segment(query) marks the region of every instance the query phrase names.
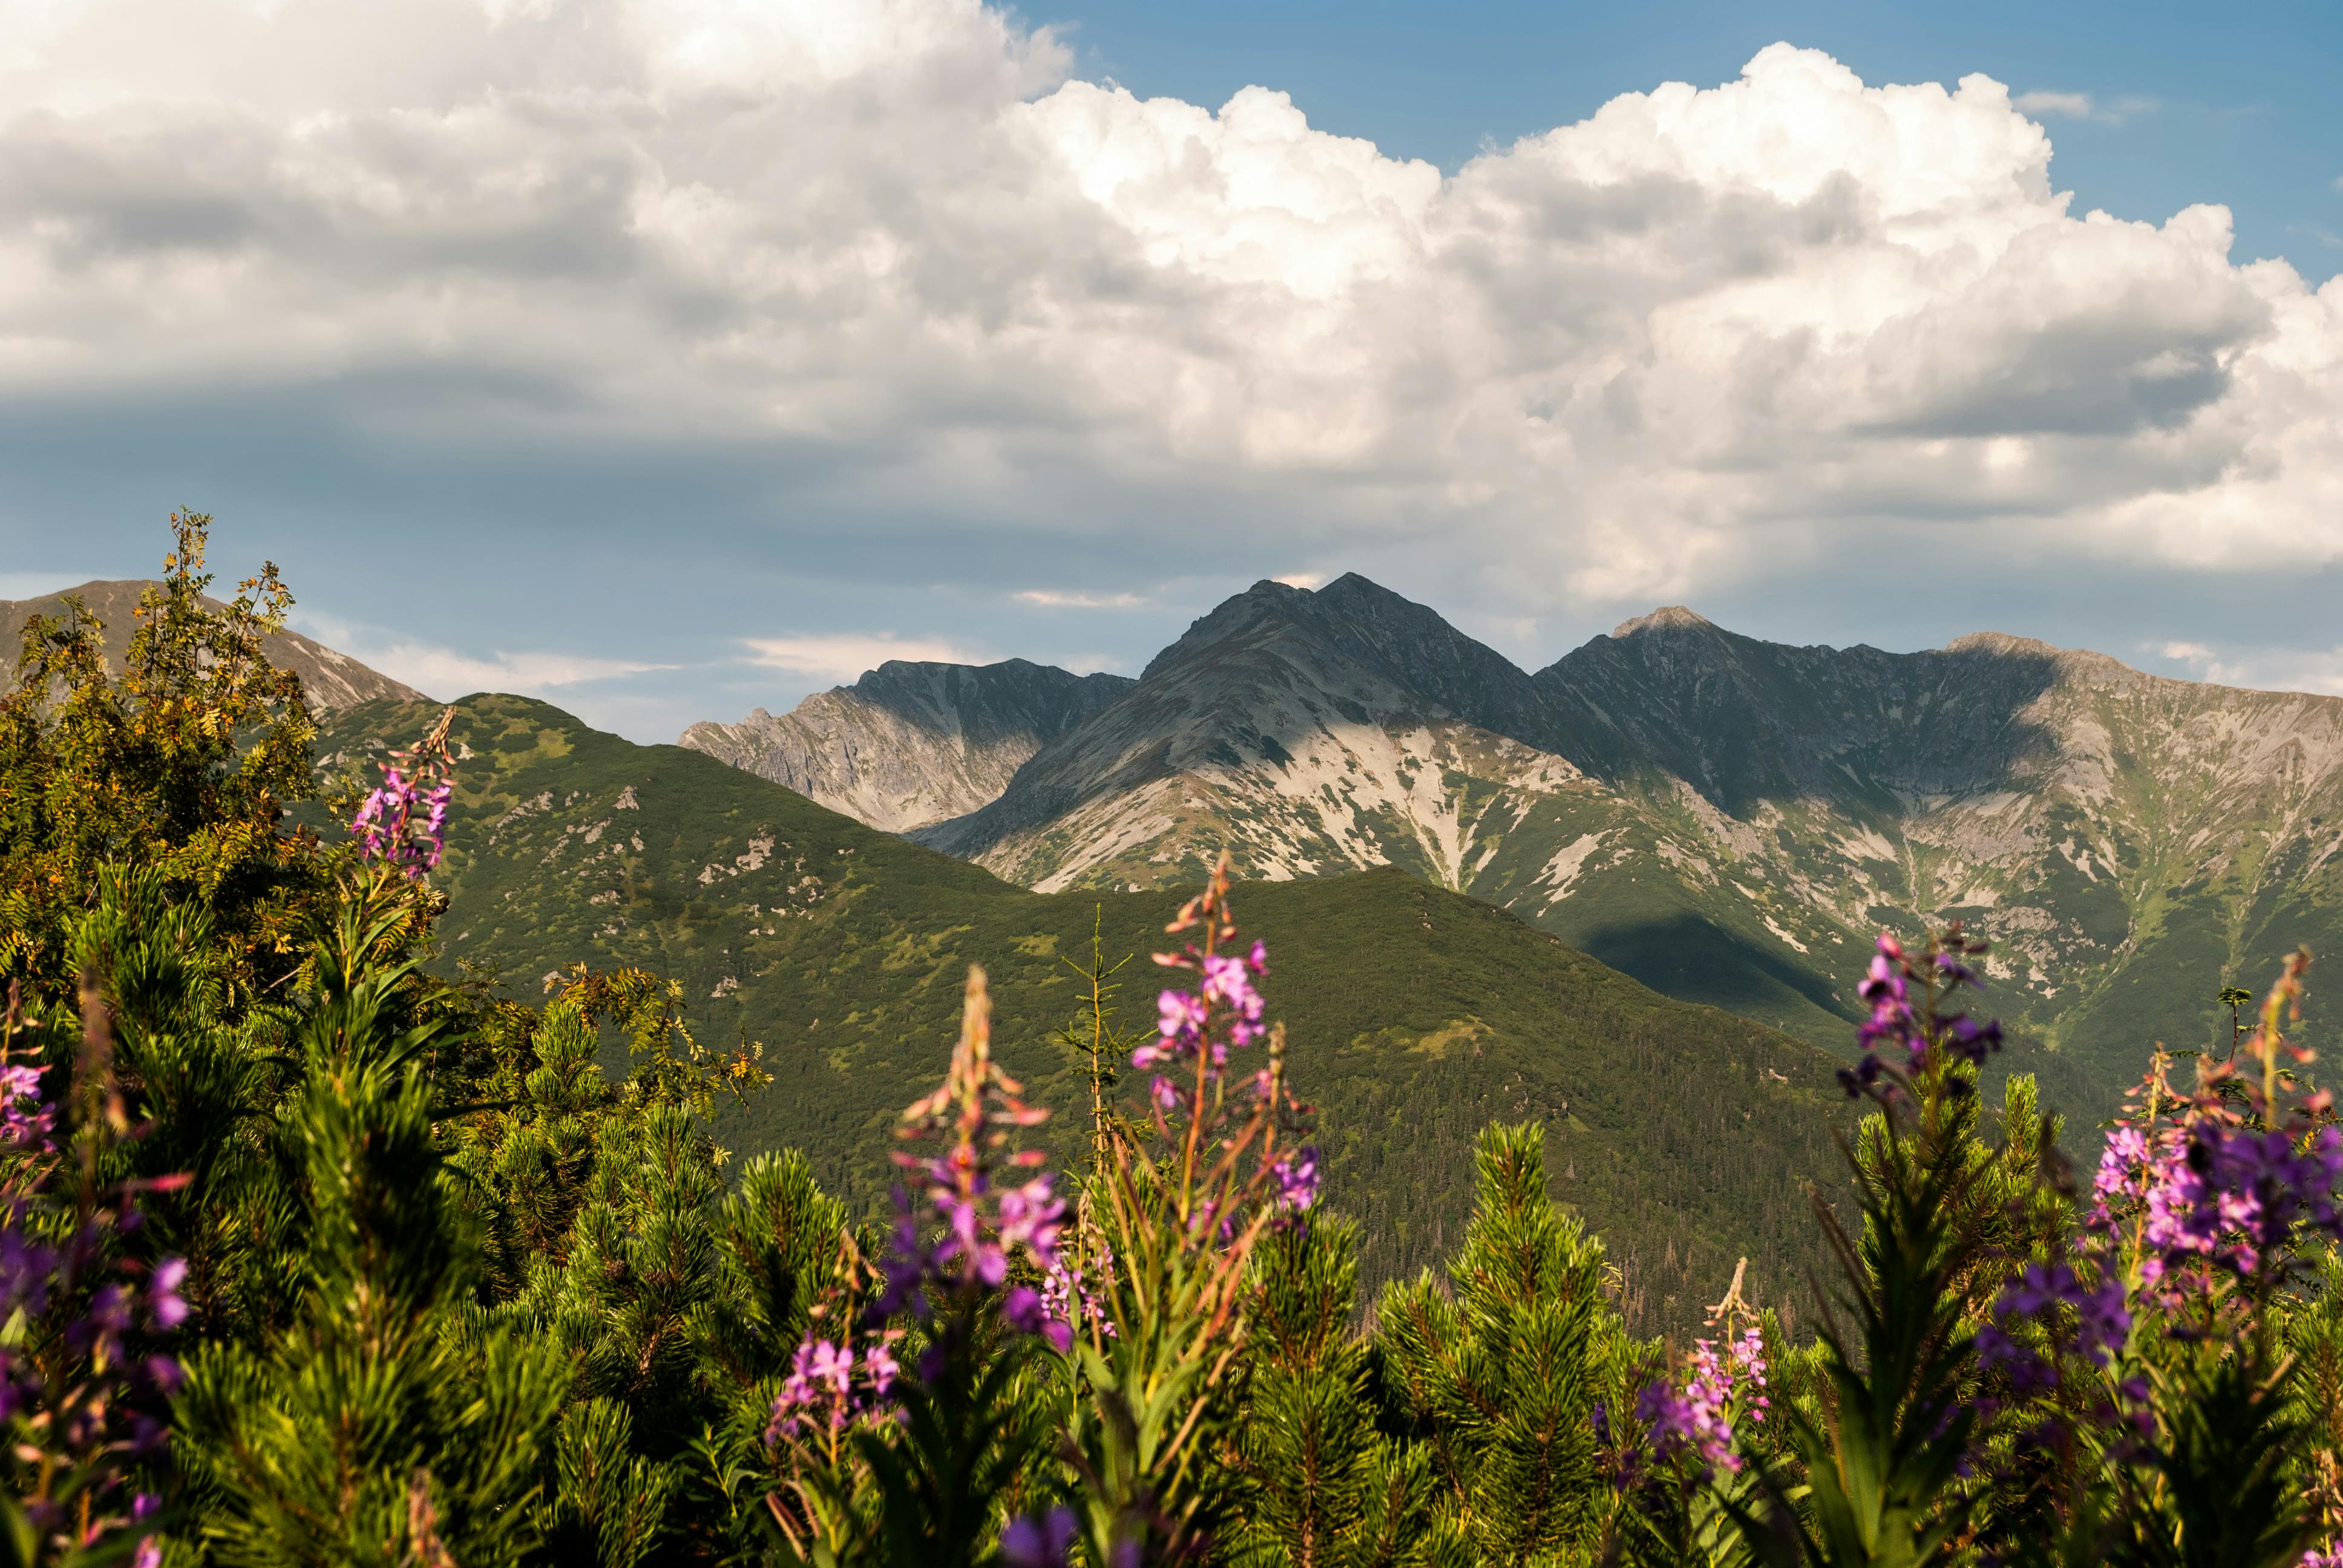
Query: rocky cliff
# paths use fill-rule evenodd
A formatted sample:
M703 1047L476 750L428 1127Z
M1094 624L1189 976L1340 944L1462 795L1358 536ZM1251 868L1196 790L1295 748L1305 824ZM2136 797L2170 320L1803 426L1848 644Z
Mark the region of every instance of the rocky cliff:
M1042 746L1102 710L1134 685L1127 677L1075 674L1015 658L987 667L891 660L849 686L816 694L779 718L759 708L738 724L699 723L685 730L679 743L785 786L873 827L898 833L974 810L1002 794L1019 768Z

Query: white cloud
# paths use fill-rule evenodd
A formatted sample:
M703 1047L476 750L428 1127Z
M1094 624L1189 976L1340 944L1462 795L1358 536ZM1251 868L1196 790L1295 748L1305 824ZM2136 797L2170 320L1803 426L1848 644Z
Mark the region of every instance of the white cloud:
M1641 608L1966 525L1967 546L2004 562L2147 561L2205 570L2343 562L2343 281L2315 289L2284 262L2232 263L2227 210L2192 206L2158 225L2071 212L2036 113L2134 114L2141 104L2011 93L1996 81L1873 86L1823 55L1776 45L1720 87L1665 84L1443 174L1313 128L1282 93L1250 86L1216 110L1075 79L1059 42L969 0L51 0L14 7L0 95L0 398L92 407L256 389L294 393L369 450L684 451L697 462L798 460L782 503L799 515L937 518L1012 542L1178 526L1199 560L1373 559L1404 588L1473 598L1491 624L1561 606ZM849 678L877 659L826 638L759 643L776 667Z
M302 608L291 618L292 628L384 674L442 700L485 691L543 697L568 689L677 669L679 666L542 650L466 652L311 608Z
M2088 121L2116 126L2158 106L2155 99L2130 95L2103 102L2090 94L2035 90L2016 95L2011 101L2018 111L2030 116Z
M484 658L409 640L371 648L362 642L357 647L335 645L360 661L424 692L449 698L483 691L538 695L566 688L670 669L676 666L576 656L543 651L494 652Z
M2343 646L2324 649L2242 646L2218 648L2199 642L2176 641L2165 643L2160 650L2165 658L2181 665L2196 678L2220 685L2263 690L2343 695Z
M892 636L814 635L744 640L752 663L811 678L850 682L889 660L980 664L989 660L948 642L937 639L899 638Z
M1324 573L1312 572L1290 572L1278 576L1273 579L1287 586L1306 590L1314 590L1327 580Z
M1146 601L1140 596L1127 592L1103 594L1067 590L1027 589L1015 592L1012 597L1017 602L1045 608L1133 608Z

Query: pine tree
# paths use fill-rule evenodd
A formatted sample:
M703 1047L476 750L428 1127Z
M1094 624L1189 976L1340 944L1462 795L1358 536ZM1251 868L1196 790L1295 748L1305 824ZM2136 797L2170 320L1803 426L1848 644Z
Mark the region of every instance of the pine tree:
M1428 1447L1377 1431L1372 1348L1352 1327L1357 1273L1355 1223L1320 1213L1266 1238L1253 1257L1257 1282L1247 1317L1246 1417L1239 1431L1236 1463L1251 1483L1229 1555L1249 1568L1381 1568L1453 1560L1453 1542L1430 1531L1433 1483Z
M1415 1282L1388 1288L1376 1313L1387 1378L1407 1418L1425 1435L1441 1493L1438 1526L1462 1538L1478 1563L1511 1564L1564 1560L1593 1548L1611 1492L1596 1456L1594 1406L1618 1382L1633 1352L1622 1324L1603 1294L1603 1249L1547 1192L1541 1126L1489 1127L1477 1141L1475 1210L1463 1246L1442 1282L1427 1271Z
M547 1348L500 1332L468 1332L462 1308L478 1261L435 1144L421 1059L429 1035L403 1018L397 993L408 968L371 960L384 926L352 908L317 954L320 988L298 1040L307 1082L286 1111L287 1140L300 1151L307 1276L297 1320L257 1350L217 1342L191 1359L180 1410L186 1462L212 1503L201 1529L215 1560L234 1565L460 1563L478 1568L523 1562L536 1545L530 1505L539 1489L538 1455L550 1433L561 1391L558 1362Z

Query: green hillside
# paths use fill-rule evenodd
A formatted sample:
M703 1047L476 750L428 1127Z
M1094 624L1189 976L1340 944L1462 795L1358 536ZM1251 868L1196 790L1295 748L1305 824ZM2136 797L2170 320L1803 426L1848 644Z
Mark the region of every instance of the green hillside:
M462 703L450 735L461 761L447 861L436 881L451 895L439 964L486 964L524 996L567 962L637 963L680 982L703 1039L761 1040L775 1082L720 1130L736 1149L804 1148L827 1185L867 1213L883 1205L890 1170L883 1155L895 1115L940 1070L968 962L993 975L1001 1057L1059 1117L1061 1148L1080 1139L1086 1094L1072 1055L1054 1040L1081 983L1061 960L1087 957L1094 919L1111 958L1156 947L1174 901L1164 893L1040 895L831 812L780 787L679 747L637 747L535 700L482 696ZM1740 1017L1667 999L1503 912L1391 870L1242 889L1235 905L1247 930L1270 944L1272 1010L1290 1024L1299 1092L1317 1105L1332 1202L1364 1221L1369 1275L1408 1273L1455 1245L1469 1199L1471 1138L1491 1119L1545 1121L1557 1191L1607 1238L1633 1316L1650 1326L1685 1327L1745 1251L1765 1299L1795 1307L1814 1242L1807 1192L1839 1180L1830 1128L1845 1111L1823 1052ZM428 727L434 709L381 702L335 718L317 748L328 773L356 772ZM1150 1024L1155 976L1143 959L1126 972L1125 1023Z

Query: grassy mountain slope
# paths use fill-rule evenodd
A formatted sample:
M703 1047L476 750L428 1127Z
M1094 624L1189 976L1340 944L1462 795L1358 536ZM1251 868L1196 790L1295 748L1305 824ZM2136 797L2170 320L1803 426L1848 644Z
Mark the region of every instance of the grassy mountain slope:
M638 747L526 699L482 696L463 702L450 735L462 760L441 885L451 894L441 961L488 963L527 994L546 972L573 960L638 963L679 980L707 1038L759 1038L777 1081L723 1129L736 1148L803 1147L830 1185L866 1212L881 1206L890 1176L884 1156L894 1115L941 1070L966 964L982 962L993 977L1001 1057L1058 1116L1052 1131L1067 1153L1081 1140L1087 1095L1074 1057L1051 1036L1071 1011L1079 982L1062 960L1087 957L1094 918L1110 956L1151 950L1173 906L1165 892L1037 894L825 809L784 789L679 747ZM1545 1120L1558 1191L1608 1238L1639 1323L1686 1327L1745 1251L1766 1299L1791 1305L1813 1243L1807 1191L1840 1180L1829 1129L1845 1112L1824 1053L1734 1015L1666 999L1501 911L1391 870L1242 888L1235 905L1247 930L1270 943L1272 1010L1290 1024L1299 1090L1318 1106L1332 1202L1366 1222L1370 1273L1385 1278L1428 1263L1460 1235L1471 1184L1470 1139L1491 1118ZM328 771L356 770L425 729L434 709L384 702L337 717L318 749ZM1155 970L1141 959L1125 972L1124 1018L1135 1029L1151 1022Z

